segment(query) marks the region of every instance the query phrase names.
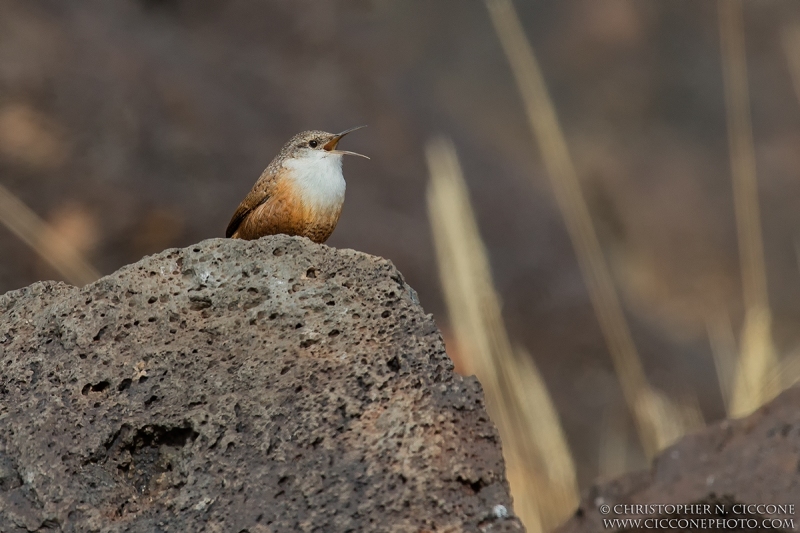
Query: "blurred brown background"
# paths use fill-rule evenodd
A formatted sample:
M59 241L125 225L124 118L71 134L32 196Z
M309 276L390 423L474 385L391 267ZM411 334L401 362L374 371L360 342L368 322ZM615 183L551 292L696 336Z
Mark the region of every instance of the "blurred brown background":
M230 214L287 138L304 129L339 130L364 123L370 126L345 140L346 148L369 154L372 161L346 160L347 200L339 226L328 244L387 257L399 267L448 337L448 320L440 289L424 199L428 175L423 149L427 138L441 132L453 137L462 161L511 336L534 355L560 413L583 487L598 475L598 442L610 412L626 413L608 354L505 58L482 1L457 0L1 0L0 5L0 182L51 224L104 274L158 251L223 235ZM650 380L672 397L697 396L707 422L725 416L706 331L708 318L727 311L737 332L742 322L741 284L732 195L716 3L696 0L572 0L555 2L516 2L525 28L537 52ZM745 2L745 34L774 338L778 354L791 354L800 341L800 281L797 256L800 221L800 105L790 66L796 50L787 36L800 22L800 3L790 0ZM0 226L0 293L58 275L12 233ZM645 466L636 451L626 467Z

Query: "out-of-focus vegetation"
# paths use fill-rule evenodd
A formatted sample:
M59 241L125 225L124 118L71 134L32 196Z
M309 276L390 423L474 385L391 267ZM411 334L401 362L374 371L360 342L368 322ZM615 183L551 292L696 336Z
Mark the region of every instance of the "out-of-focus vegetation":
M493 285L485 246L481 240L458 159L452 143L444 139L430 141L427 150L431 179L428 191L428 202L441 279L453 327L462 351L462 372L477 375L483 386L490 415L497 426L502 440L508 475L515 501L515 510L531 532L539 531L545 525L557 524L573 510L578 500L574 463L556 412L544 383L531 357L522 349L513 347L503 323L500 302Z
M577 499L573 462L545 385L527 354L515 354L502 322L499 301L493 286L486 249L481 240L462 173L453 146L439 139L428 144L430 173L429 208L441 278L464 371L476 373L485 389L490 412L500 431L516 509L529 531L547 531L557 526L572 514ZM651 458L703 421L696 402L677 403L652 387L646 378L556 113L538 63L511 0L485 0L512 69L558 205L573 246L628 407L646 455ZM729 417L745 416L776 396L782 388L798 381L793 366L797 357L788 357L781 369L773 346L758 193L756 161L751 120L741 0L718 0L724 85L727 107L730 154L745 312L739 350L729 324L719 322L719 317L709 317L709 335L714 351L719 384ZM625 471L627 445L617 420L608 419L600 451L600 464L617 473Z
M684 432L720 418L748 413L800 378L800 276L798 272L800 179L800 4L788 0L643 2L635 0L569 0L561 2L331 0L264 1L236 0L6 0L0 8L0 292L52 277L80 284L156 251L222 235L229 216L269 160L292 134L309 127L336 130L366 122L370 128L346 141L373 160L345 163L348 192L345 211L330 244L385 256L395 262L438 320L460 372L478 374L502 436L517 508L531 531L550 529L572 511L579 490L595 479L646 467L650 457ZM425 143L440 133L451 139Z

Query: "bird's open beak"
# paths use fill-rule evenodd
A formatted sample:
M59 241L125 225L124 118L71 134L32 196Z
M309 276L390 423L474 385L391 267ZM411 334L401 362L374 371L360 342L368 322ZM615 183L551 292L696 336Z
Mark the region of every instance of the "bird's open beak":
M323 146L324 150L332 153L346 155L352 155L362 157L367 159L371 159L370 158L362 154L357 153L349 151L337 150L338 143L343 137L352 132L367 127L365 126L360 126L348 129L340 133L335 135L332 139Z

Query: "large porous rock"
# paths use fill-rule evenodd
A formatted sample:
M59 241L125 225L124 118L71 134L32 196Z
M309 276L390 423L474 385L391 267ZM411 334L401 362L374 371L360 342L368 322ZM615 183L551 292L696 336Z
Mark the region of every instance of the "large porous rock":
M631 474L610 482L597 484L588 491L575 516L560 529L560 533L576 533L608 531L622 528L609 527L603 520L625 517L640 518L677 518L748 520L751 527L737 527L735 522L727 522L736 531L800 530L800 388L794 387L747 418L719 423L694 435L687 436L661 454L650 471ZM685 508L651 507L637 510L636 504L663 505L698 504L702 507ZM626 531L651 531L643 522L639 528L631 528ZM694 530L720 529L719 525L689 529ZM741 507L768 503L775 507Z
M487 416L478 382L455 376L432 318L425 315L413 292L390 262L360 253L316 245L304 239L281 236L253 241L209 240L190 248L169 250L129 266L82 289L56 283L39 283L0 297L0 531L258 532L321 531L522 531L512 514L497 432Z

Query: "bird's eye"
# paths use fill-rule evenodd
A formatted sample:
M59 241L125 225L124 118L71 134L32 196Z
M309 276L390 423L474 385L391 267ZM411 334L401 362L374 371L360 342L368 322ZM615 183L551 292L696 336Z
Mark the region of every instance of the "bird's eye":
M315 148L318 146L318 142L316 140L312 140L308 143L311 148Z

